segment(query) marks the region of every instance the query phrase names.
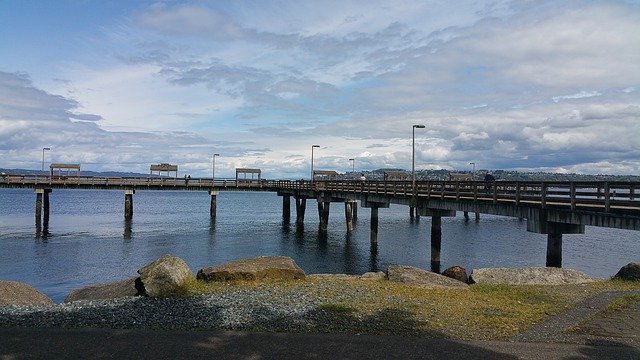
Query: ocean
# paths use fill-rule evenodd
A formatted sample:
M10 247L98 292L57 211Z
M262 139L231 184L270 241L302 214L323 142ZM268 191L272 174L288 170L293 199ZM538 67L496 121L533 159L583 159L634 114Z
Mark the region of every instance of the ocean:
M403 264L430 270L430 217L410 220L408 207L397 205L379 211L378 245L370 245L370 210L359 207L353 233L347 234L344 216L344 204L331 203L328 231L320 232L316 201L308 199L304 228L295 226L295 204L292 198L291 223L282 223L282 199L274 193L260 192L220 192L217 201L217 216L214 222L209 217L210 196L205 191L137 191L134 196L134 215L130 222L124 221L124 192L115 190L54 190L50 195L51 205L48 235L37 234L35 226L35 194L32 189L0 189L0 280L10 280L28 283L59 303L74 289L90 285L110 282L136 276L138 269L165 254L172 254L185 260L195 273L201 268L243 258L267 255L291 256L306 273L333 273L360 274L370 271L384 271L390 264ZM442 219L441 269L456 265L463 266L469 274L474 268L544 266L546 257L546 235L526 232L526 220L481 214L477 223L472 212L467 222L460 211L457 217ZM640 232L587 226L585 234L563 235L563 267L578 270L595 277L611 278L624 264L640 261Z

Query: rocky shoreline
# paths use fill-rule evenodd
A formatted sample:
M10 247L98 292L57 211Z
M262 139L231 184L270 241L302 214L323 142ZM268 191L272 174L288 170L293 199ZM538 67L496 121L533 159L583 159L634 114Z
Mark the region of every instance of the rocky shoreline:
M134 328L188 330L222 330L296 332L328 332L357 333L367 328L375 332L377 327L388 325L393 333L436 337L447 336L439 332L414 332L417 327L410 316L392 307L404 299L394 294L379 300L388 303L389 307L366 313L352 314L350 308L339 304L351 304L373 299L376 295L363 293L363 287L355 286L359 282L377 282L383 286L387 282L394 282L418 289L444 289L454 295L461 291L468 291L469 285L441 275L406 266L391 266L386 273L368 273L361 276L329 275L302 275L298 272L284 271L287 280L296 286L271 286L267 283L250 287L235 286L231 285L220 291L209 294L185 297L170 297L158 296L163 290L152 296L130 294L121 297L123 288L131 293L131 285L139 282L134 278L101 287L120 290L110 293L108 299L77 299L60 304L44 301L38 304L25 305L22 301L12 304L0 303L0 327L97 328L129 329ZM494 282L506 272L512 272L510 279L524 278L529 284L536 276L545 284L549 284L549 278L557 278L560 269L549 270L550 276L543 276L544 268L528 269L495 269L490 278ZM260 269L264 259L249 259L254 272L265 274L266 278L278 278L278 271ZM594 281L571 270L565 270L566 276L557 281ZM173 277L162 272L167 268L161 267L159 278L169 279ZM244 273L247 269L234 263L232 267ZM87 291L86 296L95 296L95 291ZM220 271L227 272L229 267L220 267ZM247 280L247 272L239 277ZM134 291L140 292L139 283ZM301 275L307 279L300 282ZM298 266L292 263L294 269Z

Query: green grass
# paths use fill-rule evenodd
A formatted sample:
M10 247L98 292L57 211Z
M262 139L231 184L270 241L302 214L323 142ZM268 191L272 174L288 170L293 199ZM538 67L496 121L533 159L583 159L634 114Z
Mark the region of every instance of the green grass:
M620 290L640 290L640 282L612 280L583 285L553 286L518 286L473 284L469 289L430 289L385 281L366 281L355 279L310 277L305 280L260 282L238 281L231 283L208 283L196 280L188 281L173 295L186 297L204 294L240 291L259 291L268 289L268 296L279 299L290 293L301 294L319 304L315 307L328 317L327 325L315 324L313 328L304 331L419 335L440 336L463 339L507 339L554 315L558 314L597 292ZM638 296L631 296L625 301L640 301ZM334 323L340 323L341 327L334 327Z

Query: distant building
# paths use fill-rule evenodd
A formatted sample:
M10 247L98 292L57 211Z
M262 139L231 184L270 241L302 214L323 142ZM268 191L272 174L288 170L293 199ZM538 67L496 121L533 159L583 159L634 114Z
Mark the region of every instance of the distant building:
M385 171L383 176L385 181L406 181L410 179L410 174L405 171Z
M339 179L340 176L338 172L334 171L320 170L314 170L313 173L313 180L335 180Z
M472 175L467 173L450 173L449 176L449 180L452 181L472 181L473 179Z

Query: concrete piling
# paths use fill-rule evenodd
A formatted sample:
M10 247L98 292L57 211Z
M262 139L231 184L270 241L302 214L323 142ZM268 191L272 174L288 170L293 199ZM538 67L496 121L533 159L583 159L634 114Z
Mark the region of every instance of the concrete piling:
M125 220L131 220L133 217L133 195L136 191L133 189L125 189L125 197L124 212Z
M217 197L218 191L214 190L210 190L209 192L210 198L210 217L211 219L215 219L217 215Z
M370 240L371 244L377 244L378 240L378 207L377 205L373 205L371 206L370 235Z
M346 223L347 233L351 233L353 230L353 216L354 210L353 212L355 201L347 200L345 202L345 217Z
M548 233L547 236L547 244L546 267L562 267L562 233Z
M432 215L431 232L431 267L433 272L440 273L441 249L441 241L442 235L441 220L441 216L437 215Z
M304 221L306 206L306 198L304 197L297 197L295 198L296 202L296 223L299 227L304 225Z
M286 195L282 195L283 200L283 204L282 211L283 222L288 224L290 222L291 206L290 196Z

